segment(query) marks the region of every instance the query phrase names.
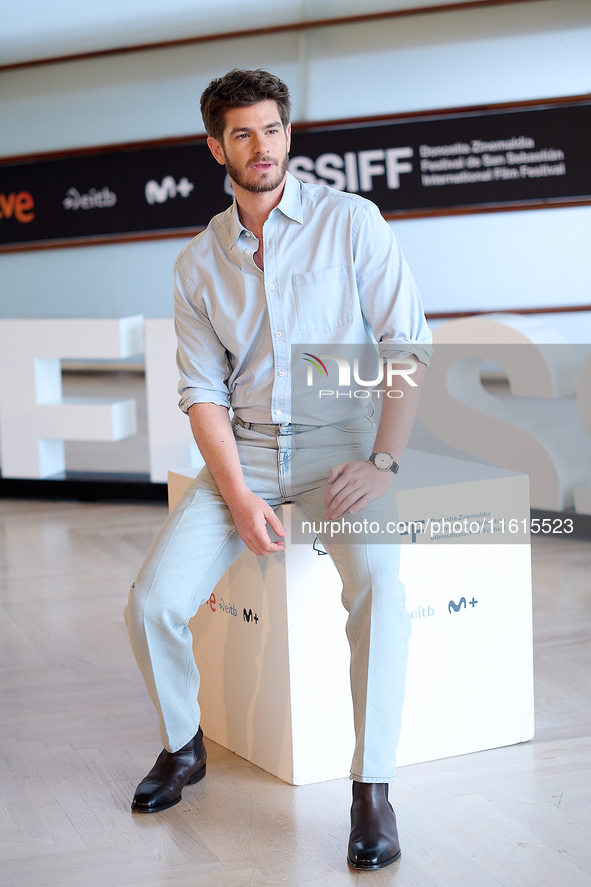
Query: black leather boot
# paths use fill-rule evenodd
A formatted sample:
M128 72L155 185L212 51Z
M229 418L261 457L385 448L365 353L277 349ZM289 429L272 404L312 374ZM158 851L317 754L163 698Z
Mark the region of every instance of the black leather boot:
M182 798L182 788L200 781L206 775L206 753L203 743L203 734L200 727L197 733L183 748L172 754L165 749L159 755L153 768L137 787L131 806L134 811L149 813L162 811L180 802Z
M396 861L401 854L394 811L388 800L388 783L362 783L353 781L353 801L351 809L351 829L348 852L348 863L354 869L372 870L382 868Z

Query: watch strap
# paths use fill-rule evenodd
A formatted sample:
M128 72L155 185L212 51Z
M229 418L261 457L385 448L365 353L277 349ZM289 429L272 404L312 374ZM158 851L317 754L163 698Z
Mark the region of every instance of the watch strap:
M391 455L387 453L383 452L375 452L370 455L369 460L377 470L381 471L385 471L389 470L396 474L397 474L399 470L399 466ZM386 457L390 460L390 464L384 467L380 467L376 462L377 456Z

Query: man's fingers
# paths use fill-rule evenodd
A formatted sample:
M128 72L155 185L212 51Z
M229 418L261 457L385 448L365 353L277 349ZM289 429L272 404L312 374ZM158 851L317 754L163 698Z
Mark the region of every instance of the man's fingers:
M350 481L345 474L345 470L348 463L343 464L332 468L328 477L328 482L330 485L324 500L324 507L328 509L333 502Z
M259 554L265 555L277 552L285 549L285 544L282 540L272 541L265 528L263 532L258 534L257 539L261 550L260 550Z
M276 542L271 540L267 528L267 523L278 536L286 536L286 531L281 522L272 509L265 501L255 494L246 490L242 495L231 503L230 508L235 525L240 537L250 551L259 556L265 556L285 549L285 543L280 540Z
M328 478L328 483L331 484L342 474L345 468L348 463L342 463L332 467L330 470Z
M285 543L280 542L276 543L269 541L268 547L264 547L257 541L244 542L250 551L258 556L267 556L285 550Z
M265 515L267 521L275 533L280 536L286 536L287 533L282 523L273 510L269 508L269 511Z
M371 502L375 500L376 496L369 493L367 493L358 499L350 506L348 508L349 513L354 514L358 512L363 510L363 508Z
M254 536L243 539L248 549L258 556L265 556L285 549L285 543L281 541L273 542L265 531L264 535Z
M347 482L339 483L338 490L333 486L325 498L325 506L328 518L340 517L363 496L365 489L356 479L350 478Z
M343 500L346 495L350 495L360 488L362 478L358 476L356 469L357 463L343 463L330 471L338 471L324 499L324 507L329 511L340 507ZM355 495L350 501L351 503L355 501ZM330 482L330 475L329 473L329 484Z
M363 496L362 491L356 491L350 492L349 490L347 495L338 497L333 501L327 511L326 519L335 519L340 517L348 511L353 512L354 508Z
M278 518L276 518L274 512L270 508L270 514L262 514L263 520L262 526L254 527L247 537L243 537L244 542L251 551L259 556L265 556L285 549L285 544L282 540L276 541L272 541L267 531L266 524L269 523L277 534L285 536L286 532Z
M326 510L326 519L331 520L338 519L347 512L355 514L371 501L382 496L392 486L393 475L383 472L376 472L375 468L364 461L346 463L335 468L339 471L330 487L324 500L324 506Z

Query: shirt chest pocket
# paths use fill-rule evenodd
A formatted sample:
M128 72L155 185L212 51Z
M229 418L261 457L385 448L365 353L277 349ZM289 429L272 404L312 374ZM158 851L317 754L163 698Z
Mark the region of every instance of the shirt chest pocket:
M292 281L299 329L318 332L327 332L348 324L354 320L353 297L350 284L348 268L345 264L331 268L292 275Z

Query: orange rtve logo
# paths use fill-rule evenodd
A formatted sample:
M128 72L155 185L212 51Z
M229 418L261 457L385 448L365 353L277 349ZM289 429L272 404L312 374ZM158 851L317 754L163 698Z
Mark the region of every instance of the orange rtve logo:
M0 193L0 218L10 219L14 214L15 219L21 223L26 223L30 222L34 219L35 215L32 211L34 204L33 196L28 191L22 191L18 193L11 193L7 195Z

